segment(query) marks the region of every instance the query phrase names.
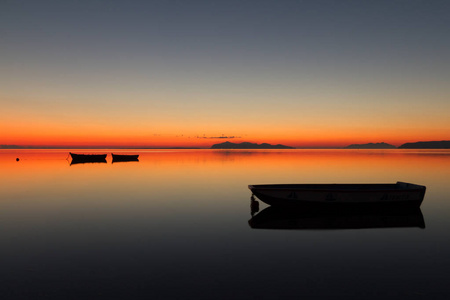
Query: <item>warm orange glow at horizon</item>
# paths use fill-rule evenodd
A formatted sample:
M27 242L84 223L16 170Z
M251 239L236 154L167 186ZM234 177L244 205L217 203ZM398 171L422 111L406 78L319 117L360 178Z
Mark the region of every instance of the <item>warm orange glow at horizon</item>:
M248 121L241 114L228 121L221 119L214 121L210 117L195 121L189 116L188 121L183 123L183 116L179 115L180 121L174 120L174 116L161 116L147 120L135 119L130 115L108 119L101 115L97 120L93 115L68 115L68 117L47 115L38 116L29 109L18 113L8 110L2 112L0 123L0 145L83 147L148 147L152 148L163 147L187 147L208 148L212 145L226 141L238 143L243 142L281 144L299 148L325 147L344 147L350 144L376 143L383 142L398 146L407 142L442 140L450 140L450 123L440 115L423 117L419 123L408 122L403 117L396 123L392 121L384 123L371 123L360 118L355 121L340 120L331 114L316 121L309 115L303 119L284 122L279 119L258 122L254 116L250 116ZM216 138L231 136L235 138Z
M447 133L443 131L425 132L404 132L404 135L400 135L390 132L385 133L381 132L376 132L358 135L352 132L348 133L342 132L338 133L318 134L299 134L298 136L268 135L263 134L240 137L228 138L213 138L194 135L189 136L169 134L152 135L126 134L98 133L92 133L84 135L75 133L71 134L65 134L52 132L48 134L35 133L7 135L1 137L0 145L36 146L89 147L160 147L188 147L209 148L211 145L227 141L235 143L248 142L262 144L260 143L279 144L300 148L319 147L344 147L351 144L359 144L384 142L396 146L409 142L440 140L449 140Z

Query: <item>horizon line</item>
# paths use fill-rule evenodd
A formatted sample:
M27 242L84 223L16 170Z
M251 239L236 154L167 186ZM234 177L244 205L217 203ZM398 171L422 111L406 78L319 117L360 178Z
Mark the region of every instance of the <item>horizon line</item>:
M134 146L94 145L27 145L5 144L0 144L0 150L5 150L12 149L10 150L27 149L59 149L63 150L76 149L123 149L156 149L154 150L161 149L214 149L213 146L218 144L214 144L208 147L184 146L145 146L147 145ZM433 142L450 142L449 140L440 140L436 141L424 141L410 142L406 143L396 146L391 144L387 144L395 148L359 147L354 146L366 146L371 145L375 146L378 144L386 144L385 142L377 143L351 144L344 146L309 146L299 147L287 146L293 149L348 149L352 150L359 149L402 149L400 147L406 144L426 143ZM226 150L232 150L229 148L223 148ZM215 150L219 150L222 148L215 148ZM246 148L250 150L252 148ZM277 144L271 145L276 146ZM239 143L238 145L243 143Z

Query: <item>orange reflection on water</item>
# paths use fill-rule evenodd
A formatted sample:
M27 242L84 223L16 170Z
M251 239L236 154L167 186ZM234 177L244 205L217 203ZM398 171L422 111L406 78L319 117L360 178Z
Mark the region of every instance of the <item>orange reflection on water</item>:
M393 150L77 150L78 153L108 153L107 164L96 164L70 165L69 150L1 150L0 155L1 172L0 179L4 182L15 177L21 177L20 181L47 180L59 181L56 174L67 173L69 169L73 174L82 173L84 177L79 181L96 180L103 177L117 176L119 171L130 177L123 177L122 181L136 180L141 176L159 181L163 179L173 183L179 180L187 180L200 179L210 181L216 179L233 181L240 177L251 181L280 182L371 182L420 179L423 172L435 179L450 177L450 152L446 150L405 150L395 149ZM139 162L111 164L110 152L140 153ZM16 158L20 159L17 163Z
M427 196L446 204L447 186L450 177L450 150L421 151L396 149L392 150L228 150L75 150L79 153L108 153L107 163L93 163L70 165L69 150L0 150L0 189L2 205L19 205L30 207L30 211L52 211L57 207L61 210L85 211L87 207L97 206L117 211L131 209L139 204L145 207L146 203L162 203L161 207L171 206L174 210L188 202L192 209L214 202L218 195L234 201L241 201L249 196L248 184L295 183L394 183L399 180L427 186ZM139 162L112 163L110 152L140 153Z
M335 170L340 177L355 172L370 170L372 175L380 173L385 174L389 172L402 170L413 173L419 169L433 169L437 175L448 175L450 159L450 151L446 150L301 150L160 150L90 150L71 150L77 153L108 153L107 164L94 164L70 165L69 150L0 150L1 179L5 179L15 174L46 174L65 169L69 167L73 169L80 168L89 169L90 173L107 173L112 169L110 152L121 153L140 154L139 162L113 164L115 168L140 172L149 167L151 172L156 171L160 172L178 170L202 170L229 169L241 173L285 172L302 174L307 173L311 175L327 173Z

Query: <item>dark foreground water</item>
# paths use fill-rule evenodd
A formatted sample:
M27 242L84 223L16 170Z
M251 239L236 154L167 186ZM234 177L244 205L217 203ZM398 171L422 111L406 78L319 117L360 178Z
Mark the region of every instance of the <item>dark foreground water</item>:
M71 164L66 150L0 150L0 291L1 299L273 299L282 298L331 299L448 299L450 292L450 151L360 150L213 151L209 150L160 151L152 150L127 151L140 153L140 162L112 163L108 153L107 163ZM288 219L273 214L260 202L260 214L268 213L266 219L287 229L254 229L248 224L251 217L249 184L276 183L393 183L403 181L425 185L427 190L420 212L410 215L328 216L314 215ZM299 229L298 223L304 224L310 229Z

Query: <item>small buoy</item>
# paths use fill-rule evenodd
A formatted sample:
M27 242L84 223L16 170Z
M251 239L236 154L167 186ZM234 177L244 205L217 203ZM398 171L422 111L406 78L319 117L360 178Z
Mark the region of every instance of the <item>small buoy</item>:
M19 161L19 158L16 158L16 161Z

